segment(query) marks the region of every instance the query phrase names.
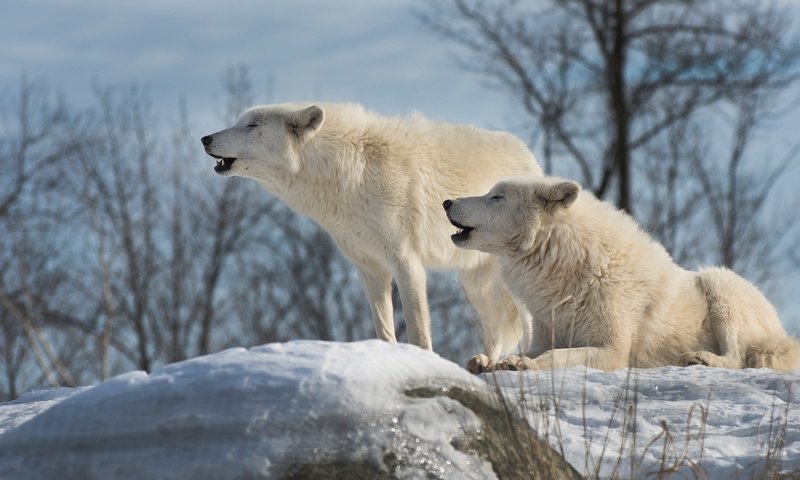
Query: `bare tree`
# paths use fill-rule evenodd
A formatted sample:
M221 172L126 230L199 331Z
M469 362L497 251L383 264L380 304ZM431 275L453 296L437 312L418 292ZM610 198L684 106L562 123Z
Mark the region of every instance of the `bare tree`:
M0 217L7 221L18 220L19 212L14 212L13 208L30 199L31 189L54 179L50 176L58 166L58 160L66 153L63 145L58 144L58 129L63 126L67 118L65 107L62 99L49 91L44 85L35 83L22 76L17 94L13 99L5 99L4 114L0 119L3 133L0 155L3 165L4 175L0 177Z
M57 195L53 192L66 165L64 159L74 147L62 139L63 128L69 120L63 101L43 84L29 81L24 75L14 96L2 98L2 112L0 116L0 168L5 173L0 176L0 255L0 342L3 350L4 377L0 382L0 398L15 396L19 391L43 381L49 384L75 384L75 380L58 346L67 343L49 335L48 328L63 329L63 325L53 313L54 307L63 298L65 271L59 261L65 257L54 239L43 235L52 225L64 220L68 213L57 209Z
M259 240L263 251L260 260L251 271L251 284L256 285L264 308L264 320L267 325L274 325L273 335L280 339L305 338L346 341L371 337L371 327L369 310L354 269L341 255L330 237L324 230L280 205L273 212L270 222L273 229Z
M170 143L153 127L157 122L150 113L146 96L136 87L128 89L97 87L97 107L86 114L88 121L70 131L73 137L82 139L82 147L76 155L81 171L74 190L84 208L83 223L91 257L86 263L93 266L80 274L96 287L88 300L97 305L99 350L102 379L111 373L112 356L119 354L139 368L149 371L154 365L211 352L225 342L221 335L236 318L232 318L227 292L238 287L237 273L229 271L235 258L250 251L249 231L258 231L270 209L268 202L259 201L248 186L236 181L227 183L212 177L194 178L192 164L198 161L196 142L190 131L185 103L181 103L179 124ZM135 349L119 349L125 339L135 339Z
M554 159L571 161L581 174L583 183L603 197L616 185L616 202L621 207L631 212L637 164L649 144L701 110L740 93L758 91L764 94L779 92L796 79L800 42L788 37L789 25L785 13L771 4L747 0L612 0L565 0L533 3L516 1L451 0L434 2L420 17L429 27L467 48L470 54L464 64L502 86L520 103L542 137L546 169L552 172Z
M679 263L689 263L697 259L697 247L702 244L707 245L705 240L707 236L703 229L691 228L694 223L703 217L705 193L701 184L697 182L692 169L687 166L700 161L709 153L705 142L689 120L678 122L661 138L655 140L648 145L642 159L643 182L648 186L641 191L639 214L648 230L662 241L667 249Z
M80 143L82 147L75 157L82 171L75 189L86 209L92 234L88 236L87 246L96 243L97 281L98 303L105 307L101 310L106 317L103 329L104 349L110 340L110 327L119 321L132 330L136 343L135 358L130 358L139 368L149 371L153 358L149 340L152 305L150 283L158 271L159 249L156 230L159 220L159 207L157 187L153 176L158 170L153 133L148 129L149 117L148 106L143 93L134 87L125 95L121 95L112 87L96 87L97 107L86 124L71 131L74 141Z
M205 237L211 241L206 246L205 265L202 272L204 297L199 297L193 309L193 316L200 318L200 330L197 342L197 353L208 353L211 348L211 336L215 323L215 305L213 295L225 295L229 285L222 285L222 271L228 261L234 262L233 256L246 256L254 253L246 246L253 245L253 238L260 232L275 206L274 199L268 198L255 183L239 179L222 179L213 177L203 181L200 197L196 197L196 204L202 207L193 217L204 223L210 221L211 230ZM225 97L223 122L233 123L243 111L254 103L254 94L247 67L243 65L236 65L225 70L223 85ZM196 135L192 140L195 147L200 146ZM199 219L198 214L208 220ZM237 271L233 276L243 274Z
M766 281L776 265L784 261L785 251L780 247L790 234L797 233L792 228L797 218L796 213L780 211L778 215L772 215L764 207L780 180L795 161L800 153L800 140L796 142L775 161L763 157L756 162L748 162L752 139L757 136L766 116L765 110L769 109L764 99L756 95L744 95L731 102L730 120L732 124L727 151L708 155L705 162L698 158L693 159L692 170L702 186L711 227L715 238L716 256L709 261L752 274L760 282Z

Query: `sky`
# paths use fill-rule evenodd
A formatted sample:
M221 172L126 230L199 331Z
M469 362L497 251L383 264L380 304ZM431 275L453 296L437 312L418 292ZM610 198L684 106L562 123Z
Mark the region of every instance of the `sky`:
M320 99L331 101L356 101L384 114L405 114L418 109L432 118L497 128L505 127L510 102L501 94L486 88L481 79L458 70L451 47L424 28L411 12L420 2L404 0L282 1L193 2L144 0L133 2L42 0L4 2L0 31L0 83L13 83L23 71L31 78L42 78L65 93L73 103L89 102L91 95L90 83L123 84L134 82L143 85L166 116L177 111L177 98L185 95L193 123L199 129L217 129L223 72L229 67L244 63L249 68L258 99L280 101Z
M73 107L92 103L92 83L123 86L135 83L145 88L160 122L177 120L179 97L186 100L191 128L201 136L221 129L222 82L225 69L242 64L248 66L258 101L298 101L302 100L355 101L383 114L406 114L417 110L434 119L507 130L524 137L530 133L513 130L523 123L508 97L490 87L483 78L463 71L458 65L458 47L428 31L412 13L424 4L424 0L308 0L274 1L241 0L236 2L167 0L110 1L106 0L3 0L0 21L0 88L14 88L23 73L30 79L42 80L62 94ZM797 141L800 109L796 108L774 126L783 145ZM781 313L789 311L800 332L800 297L788 291L777 301ZM786 4L800 13L800 0L782 0ZM800 84L789 96L800 100ZM786 182L782 188L793 192L793 182ZM772 155L769 142L765 143L765 155ZM800 168L795 168L793 176L800 178Z

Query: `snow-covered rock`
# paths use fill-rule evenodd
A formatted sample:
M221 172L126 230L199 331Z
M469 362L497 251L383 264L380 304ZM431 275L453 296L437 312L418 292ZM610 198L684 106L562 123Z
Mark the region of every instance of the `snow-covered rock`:
M405 344L391 345L377 340L353 343L335 343L302 341L231 350L170 365L148 374L139 371L121 375L93 388L25 396L0 408L0 474L0 478L118 479L281 478L287 476L302 478L322 469L350 469L368 477L391 473L400 478L496 478L491 465L475 452L460 451L454 446L470 435L480 436L482 426L479 416L457 400L434 393L456 388L488 400L492 393L486 382L432 353Z

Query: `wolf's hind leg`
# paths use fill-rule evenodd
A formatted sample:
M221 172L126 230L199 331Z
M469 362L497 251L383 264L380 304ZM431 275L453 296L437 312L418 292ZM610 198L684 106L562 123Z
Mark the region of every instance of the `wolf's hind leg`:
M426 272L421 262L417 258L402 260L396 265L394 275L402 301L403 313L407 328L409 342L427 350L432 350L429 313L426 288Z
M396 342L391 291L391 273L378 265L360 261L356 266L362 286L369 303L376 333L379 339L392 343Z

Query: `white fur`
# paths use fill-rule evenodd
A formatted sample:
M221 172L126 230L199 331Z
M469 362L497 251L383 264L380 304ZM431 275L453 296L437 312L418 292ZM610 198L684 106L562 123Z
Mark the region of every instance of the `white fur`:
M640 230L632 218L581 189L576 183L550 177L518 177L500 182L485 196L457 199L447 208L450 220L461 226L474 229L454 239L460 247L492 253L502 260L503 276L513 292L528 308L534 317L531 357L511 357L495 367L543 369L581 364L608 371L625 366L647 367L700 364L725 368L767 367L782 371L800 368L800 345L786 334L772 305L755 286L725 268L707 268L694 273L677 266L663 247Z
M473 127L434 122L418 115L408 118L387 118L364 110L359 104L285 104L257 107L246 112L234 126L204 138L208 154L236 159L224 174L253 178L297 211L313 219L329 232L345 256L355 264L371 306L376 332L384 340L395 342L391 294L392 277L397 282L410 342L430 350L431 344L424 266L457 269L469 300L478 309L483 325L486 354L493 360L512 351L520 340L523 327L530 324L523 309L520 314L499 276L497 261L487 254L455 248L448 236L453 231L440 209L445 198L483 193L502 177L518 174L541 174L541 170L525 145L510 134L483 130Z

